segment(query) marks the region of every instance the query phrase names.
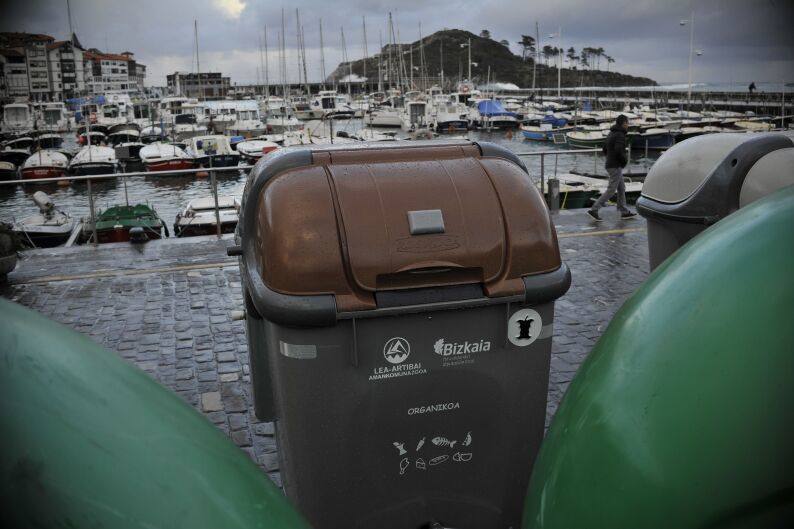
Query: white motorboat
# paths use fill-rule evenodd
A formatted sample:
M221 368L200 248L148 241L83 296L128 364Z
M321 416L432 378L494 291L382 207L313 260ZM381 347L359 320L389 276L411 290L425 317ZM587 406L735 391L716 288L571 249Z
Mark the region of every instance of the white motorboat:
M234 233L239 217L240 203L232 196L217 196L217 216L216 212L216 206L214 197L209 197L191 200L183 211L177 214L174 225L174 233L176 237L183 237L216 234L219 220L222 233Z
M174 117L173 134L174 139L180 141L199 136L205 135L209 132L207 126L198 123L195 115L191 113L181 114Z
M379 107L370 108L365 115L364 120L369 126L386 127L402 127L401 109L389 106L377 106Z
M42 248L60 246L67 241L75 226L75 222L68 214L61 211L56 208L48 195L41 191L37 191L33 195L32 199L39 209L40 213L22 219L13 225L13 231L19 235L23 242L33 247Z
M319 92L312 101L312 108L323 112L323 119L349 119L355 116L355 110L347 104L345 96L339 94L333 90L325 90Z
M162 128L154 125L150 125L142 128L140 138L141 142L145 144L164 141L166 136Z
M40 117L37 121L37 127L39 130L55 132L65 132L73 129L73 124L70 118L65 105L63 102L52 102L48 103L43 103L40 109Z
M404 131L415 131L429 128L431 124L431 118L426 101L417 100L406 101L404 110L401 115L401 126Z
M3 109L2 132L9 133L17 133L32 130L35 122L31 106L25 103L12 103L4 106Z
M109 147L96 145L90 145L82 148L71 160L68 167L69 172L79 176L88 175L107 174L115 172L118 164L114 149Z
M193 158L196 164L206 167L232 167L238 165L240 154L231 148L229 137L222 135L195 136L189 140L186 150L187 155Z
M21 168L20 172L23 179L57 178L63 176L67 169L69 164L68 158L62 153L56 150L48 149L42 149L31 155L24 163Z
M247 164L254 164L263 156L279 148L278 144L272 141L257 139L252 139L250 140L242 141L235 146L243 161Z
M138 153L148 172L169 171L188 169L194 168L196 164L195 160L184 151L176 145L166 143L156 142L143 146Z
M297 130L302 130L304 127L304 123L292 115L282 115L278 116L268 117L265 122L266 129L268 134L281 134L286 131Z

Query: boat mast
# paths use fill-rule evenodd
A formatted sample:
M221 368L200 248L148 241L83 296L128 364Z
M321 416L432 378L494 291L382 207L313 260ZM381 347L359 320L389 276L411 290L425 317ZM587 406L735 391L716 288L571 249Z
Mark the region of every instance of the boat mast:
M539 39L539 25L536 20L536 29L535 52L535 56L533 59L533 80L532 84L533 94L536 87L536 68L538 59Z
M378 91L383 93L383 80L382 63L383 49L382 32L383 31L379 30L379 42L378 65Z
M343 57L343 62L348 64L349 73L347 77L347 88L348 96L352 96L351 88L352 64L349 60L347 52L345 35L343 27L341 27L341 41Z
M282 6L281 17L281 29L280 40L282 83L282 97L286 106L287 94L287 75L286 56L285 33L285 16L284 9Z
M205 100L204 86L201 82L200 64L199 51L198 36L197 25L197 19L194 19L194 33L195 43L196 61L197 75L199 87L200 100Z
M365 80L367 79L367 71L366 66L367 68L368 51L367 42L366 25L366 21L365 16L362 16L363 34L364 57L363 66L363 73L362 75Z
M421 20L419 23L419 43L420 59L420 75L421 85L423 90L427 88L427 77L425 69L426 67L425 62L423 36L422 38Z
M264 64L265 86L265 91L266 101L269 100L269 94L270 96L269 87L269 70L268 47L267 27L265 24L264 29Z
M441 88L443 92L444 86L444 77L443 56L443 39L439 39L440 49L440 70Z
M468 80L471 84L472 80L472 75L471 68L472 64L471 57L471 38L469 38L468 41L468 47L467 45L468 51Z
M310 91L310 85L308 80L307 67L306 55L305 46L305 37L304 28L301 24L300 29L301 44L300 49L303 65L303 72L307 97L311 96Z
M322 20L320 17L319 22L319 30L320 46L321 62L321 66L322 84L323 90L326 90L326 72L325 67L324 46L323 39Z
M297 8L295 9L296 15L296 29L297 51L297 65L298 85L303 84L302 79L302 70L303 70L301 62L302 62L301 45L301 31L300 24L299 9Z

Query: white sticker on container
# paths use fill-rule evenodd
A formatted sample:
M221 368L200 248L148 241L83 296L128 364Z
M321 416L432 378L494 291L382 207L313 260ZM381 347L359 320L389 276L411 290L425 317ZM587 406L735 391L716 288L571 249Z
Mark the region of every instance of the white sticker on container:
M316 345L291 344L280 341L279 344L281 354L287 357L297 359L315 359L317 356L317 349Z
M542 320L540 314L536 311L532 309L521 309L513 314L508 321L508 339L512 344L520 347L524 347L531 344L540 337L543 332Z

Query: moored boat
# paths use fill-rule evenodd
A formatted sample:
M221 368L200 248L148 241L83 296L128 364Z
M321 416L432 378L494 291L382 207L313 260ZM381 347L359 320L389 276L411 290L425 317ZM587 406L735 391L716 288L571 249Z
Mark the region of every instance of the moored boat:
M68 169L71 174L81 176L114 173L117 166L117 160L114 149L109 147L94 145L84 147L73 157L68 166Z
M233 196L218 196L218 214L216 218L215 203L214 197L209 197L191 200L183 211L177 214L174 225L174 236L179 237L184 237L216 234L219 219L222 233L233 233L238 223L240 204Z
M18 178L18 170L17 166L13 163L9 161L0 160L0 180L5 181L10 180L14 180Z
M604 146L607 138L606 131L602 131L574 131L566 133L565 135L568 145L572 147L585 149L600 148Z
M232 167L238 165L240 156L238 152L232 149L228 137L223 135L209 135L207 136L197 136L189 139L186 151L187 155L193 158L195 164L206 167Z
M279 148L279 145L271 141L263 140L253 139L240 142L236 145L236 149L246 164L255 164L262 156Z
M123 242L133 240L140 241L144 240L159 239L164 235L168 236L167 227L154 209L145 204L137 204L132 206L128 205L113 206L99 213L96 219L96 230L98 243ZM90 225L85 225L84 234L90 236L93 230Z
M26 159L22 166L20 171L22 179L57 178L63 176L67 169L69 164L68 158L62 153L56 150L48 149L43 149L36 152Z
M139 150L139 155L147 170L151 172L190 169L195 168L196 164L195 160L179 147L175 145L160 142L156 142L144 146Z
M675 133L665 128L648 128L635 133L629 133L627 139L633 149L641 150L645 149L650 150L665 150L671 147L675 144Z
M48 248L62 245L66 242L74 229L75 223L71 216L57 209L48 195L41 191L37 191L33 195L32 199L39 209L39 213L22 219L14 224L13 229L20 237L24 244L37 248Z

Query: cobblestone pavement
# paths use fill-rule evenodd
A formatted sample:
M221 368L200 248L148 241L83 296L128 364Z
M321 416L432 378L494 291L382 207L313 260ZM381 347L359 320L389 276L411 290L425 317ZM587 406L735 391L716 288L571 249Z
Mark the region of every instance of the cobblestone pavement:
M8 285L0 287L0 294L33 309L88 336L138 366L200 411L246 452L279 484L278 461L272 423L258 422L253 412L244 321L233 321L231 312L242 308L240 276L235 260L224 255L229 239L207 238L157 240L138 247L124 243L91 247L66 248L29 252L10 276ZM593 226L582 212L565 212L555 215L563 258L572 269L573 283L569 292L557 302L547 413L548 424L574 374L621 304L646 279L648 266L644 220L621 221L604 212L605 222Z

